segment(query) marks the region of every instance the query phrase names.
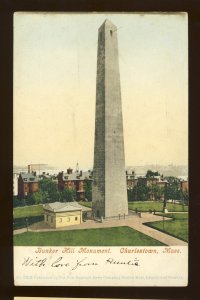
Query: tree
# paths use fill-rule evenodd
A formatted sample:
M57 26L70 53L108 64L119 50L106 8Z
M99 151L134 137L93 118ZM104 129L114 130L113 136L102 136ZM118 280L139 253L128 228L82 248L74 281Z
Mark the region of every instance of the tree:
M43 191L48 192L49 195L53 195L58 189L57 187L57 183L52 181L51 179L45 179L47 178L40 180L39 184L39 188Z
M57 183L52 181L53 180L45 178L41 180L40 179L39 185L39 189L45 194L43 194L45 202L50 202L61 201L63 198L61 194L63 193L59 191L58 190Z
M64 188L62 192L61 193L61 202L71 202L76 200L76 193L74 189Z
M189 203L189 196L187 191L181 191L181 197L183 204L188 205Z
M164 188L159 186L155 184L151 186L151 192L154 194L155 200L161 200L161 199L164 195L165 190Z
M138 188L139 187L135 186L131 189L128 189L127 191L128 201L136 201L141 199L138 199L138 193L137 192Z
M134 189L128 189L127 192L128 201L134 201L134 197L133 194L134 196L133 190Z
M58 188L57 183L48 178L44 178L39 181L39 190L29 196L29 203L35 204L44 203L57 202L55 201L65 202L72 201L76 200L76 193L74 189L64 188L61 192Z
M33 197L34 193L32 194L28 194L30 195L26 196L25 201L25 205L32 205L37 204L35 202L35 198Z
M176 184L174 185L180 186L180 179L176 177L172 176L168 176L164 178L168 181L169 184Z
M43 194L45 193L40 190L37 190L39 191L33 193L33 194L30 195L29 200L30 202L32 199L33 203L34 204L40 204L45 203L45 196L47 196Z
M88 179L85 179L84 182L84 189L85 199L89 200L87 201L92 201L92 181Z
M148 200L149 196L149 194L150 190L148 186L144 185L138 185L136 191L137 195L136 193L137 199L139 201L144 201Z
M166 191L165 196L166 194L166 199L179 200L183 199L182 198L182 196L180 188L180 180L178 178L171 176L164 178L167 179L168 183L167 188L166 186Z
M18 196L13 196L13 207L25 206L26 204L26 199L22 198L18 198Z
M158 171L154 172L152 170L148 170L146 174L147 179L148 178L156 176L159 176L160 175Z

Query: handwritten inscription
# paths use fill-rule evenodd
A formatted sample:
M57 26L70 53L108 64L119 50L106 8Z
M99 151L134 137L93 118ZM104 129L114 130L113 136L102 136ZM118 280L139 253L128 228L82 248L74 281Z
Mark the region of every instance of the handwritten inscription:
M147 286L162 286L166 283L174 286L187 285L187 247L183 246L142 247L126 246L117 247L95 246L91 247L83 246L66 246L60 247L52 246L38 247L14 247L15 263L15 285L50 285L54 284L57 286L105 286L114 286L118 285L123 286L128 286L133 285L138 286L142 286L147 283ZM159 270L154 266L163 266ZM174 258L172 268L171 261L172 257Z
M93 266L97 266L99 264L95 262L89 262L85 261L88 259L86 258L83 259L79 261L77 259L76 265L71 269L73 270L77 269L79 267Z
M38 267L44 267L46 265L47 259L48 258L40 259L36 257L37 258L33 259L29 257L28 258L24 258L24 260L22 264L22 266L29 267L27 266Z
M22 266L27 267L35 267L42 268L48 266L52 267L53 268L68 268L72 271L73 271L79 268L88 267L92 266L93 267L97 266L100 264L97 262L88 260L88 258L86 257L82 258L84 259L77 260L74 262L69 261L65 261L64 257L61 256L57 258L52 262L50 260L52 259L48 258L41 259L37 257L33 258L29 257L25 258L22 264ZM114 265L120 265L135 266L139 266L139 260L136 258L132 260L123 261L119 260L115 260L115 259L110 257L105 260L101 262L101 264Z
M132 261L133 260L123 261L116 260L112 258L110 258L106 260L107 265L108 264L117 265L124 265L135 266L139 266L139 260L137 259L135 259Z
M68 262L66 263L63 262L63 257L58 257L60 258L56 259L56 261L54 261L51 265L51 267L57 267L55 268L62 267L69 267L70 265Z

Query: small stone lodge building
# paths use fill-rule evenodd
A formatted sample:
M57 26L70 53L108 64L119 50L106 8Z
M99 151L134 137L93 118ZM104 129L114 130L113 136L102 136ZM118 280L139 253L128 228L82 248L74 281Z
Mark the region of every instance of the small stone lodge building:
M91 208L86 207L81 205L74 201L75 202L57 202L46 204L43 206L44 214L44 222L54 229L68 226L82 224L83 220L91 216Z

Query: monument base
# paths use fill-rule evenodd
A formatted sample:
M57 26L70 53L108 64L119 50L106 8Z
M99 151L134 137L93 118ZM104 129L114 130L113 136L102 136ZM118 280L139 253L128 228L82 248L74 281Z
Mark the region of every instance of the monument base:
M93 217L93 221L94 219L95 221L103 223L104 222L114 220L125 220L133 216L138 216L139 218L139 213L137 213L133 211L129 211L128 214L121 214L116 216L104 217L105 218L101 217Z

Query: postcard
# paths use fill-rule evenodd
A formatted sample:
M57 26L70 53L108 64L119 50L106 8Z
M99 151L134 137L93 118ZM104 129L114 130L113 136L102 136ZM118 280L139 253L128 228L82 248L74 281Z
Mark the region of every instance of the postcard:
M92 299L93 300L101 300L105 299L105 298L60 298L44 297L15 297L14 300L81 300L83 299L88 300ZM108 298L106 298L108 300L110 299ZM127 300L129 299L125 299L123 300ZM138 300L140 299L136 299L134 300ZM148 300L147 298L146 300Z
M13 183L13 233L14 255L14 280L16 286L186 286L188 282L188 121L188 22L187 13L61 13L39 12L15 12L14 17L14 160Z
M105 299L105 298L60 298L44 297L15 297L14 300L81 300L83 299L88 300L92 299L93 300L101 300ZM108 298L106 298L108 300L110 299ZM123 300L127 300L129 299L125 299ZM140 299L136 299L134 300L138 300ZM146 300L148 300L147 298Z

